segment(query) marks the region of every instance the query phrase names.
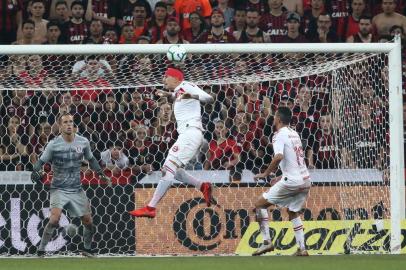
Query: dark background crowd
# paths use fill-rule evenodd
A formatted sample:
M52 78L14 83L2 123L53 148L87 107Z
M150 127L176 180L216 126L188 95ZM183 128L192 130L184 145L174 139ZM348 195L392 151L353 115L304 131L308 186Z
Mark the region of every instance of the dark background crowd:
M406 30L405 1L385 0L378 1L366 0L268 0L235 1L183 0L150 1L142 0L87 0L82 1L60 0L0 0L0 44L122 44L217 43L388 42L398 33L404 42ZM142 86L151 84L153 70L161 73L168 63L153 56L120 57L112 59L91 55L84 58L30 55L26 56L0 56L0 89L23 88L27 90L0 90L0 171L30 170L49 140L58 134L57 116L64 111L74 115L77 132L90 139L94 153L101 163L116 176L125 175L137 182L145 175L160 168L169 149L177 137L170 101L155 95L156 87ZM199 155L188 165L190 169L220 170L230 169L230 181L238 181L244 168L256 173L264 169L271 159L272 149L269 139L273 135L272 123L274 113L278 106L289 106L293 111L292 126L301 133L303 141L303 154L309 168L374 168L385 170L388 164L388 127L387 72L380 63L367 67L361 66L358 71L347 71L360 79L346 82L352 94L344 97L353 101L351 109L338 108L346 118L338 119L332 112L338 97L331 97L331 77L324 74L290 80L218 85L202 85L203 89L215 97L216 103L203 106L202 115L206 142ZM232 59L234 71L243 75L252 74L258 65L250 66L251 60ZM111 89L133 74L138 87ZM74 91L45 90L39 91L34 88L60 89L67 85ZM403 82L406 82L405 50L403 50ZM214 67L217 74L224 72L219 65ZM342 125L353 125L351 129Z

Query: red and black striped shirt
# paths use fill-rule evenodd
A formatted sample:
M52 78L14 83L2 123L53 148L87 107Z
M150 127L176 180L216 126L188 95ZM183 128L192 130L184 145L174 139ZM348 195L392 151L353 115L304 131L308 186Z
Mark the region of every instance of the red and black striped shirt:
M0 31L3 32L9 32L16 31L17 27L17 14L18 12L23 10L23 5L22 0L17 0L15 5L13 2L15 1L4 0L0 0Z
M92 3L92 7L93 13L94 11L96 15L101 17L108 18L117 17L117 9L116 11L117 4L116 0L109 0L111 1L105 0L94 0Z
M266 1L261 0L257 3L253 3L249 1L246 1L244 8L248 11L249 10L257 10L261 16L267 12L267 6L265 2Z
M87 23L83 20L81 23L77 24L70 21L64 24L65 37L68 44L80 44L88 37L89 33L89 29Z
M287 30L286 19L287 13L285 12L279 16L275 16L269 13L267 14L262 15L259 26L264 32L268 34L270 38L272 43L280 43L283 37L287 35Z

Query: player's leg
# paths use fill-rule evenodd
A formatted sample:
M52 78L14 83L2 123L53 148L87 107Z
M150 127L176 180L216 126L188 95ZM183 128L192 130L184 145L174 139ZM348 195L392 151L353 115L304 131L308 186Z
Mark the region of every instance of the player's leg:
M205 199L207 205L209 206L212 204L217 204L216 200L212 197L212 187L210 183L202 181L194 177L182 168L189 163L189 161L197 155L203 142L203 134L199 129L195 128L189 128L186 132L180 135L177 141L174 145L170 150L168 156L174 160L178 166L175 175L175 179L186 184L194 186L202 192Z
M83 190L76 193L70 193L66 195L69 197L69 203L65 206L71 217L80 217L84 227L83 232L83 239L84 247L82 251L82 254L88 257L93 257L94 253L92 249L92 244L93 236L97 230L93 224L90 202Z
M134 210L129 212L131 216L140 217L147 217L151 218L155 217L156 213L156 207L159 202L166 193L172 184L175 179L175 175L176 171L179 166L177 163L168 156L161 170L162 175L157 187L154 192L153 196L148 205L142 208Z
M93 222L91 214L87 214L81 217L81 219L82 223L84 227L83 232L83 240L84 246L83 255L90 257L94 256L94 253L92 249L92 243L93 237L96 231L96 229L94 225L93 226Z
M44 229L43 233L38 250L37 252L38 256L43 256L45 253L45 248L47 244L48 244L54 233L57 228L58 228L63 206L60 208L51 208L51 211L48 223L47 224Z
M256 256L258 256L263 254L274 250L270 236L269 227L269 217L268 210L266 209L272 205L268 200L263 197L265 196L260 196L256 202L254 212L255 210L256 221L258 222L263 240L263 244L251 255Z
M299 256L308 256L308 254L305 247L304 232L303 224L301 219L299 213L288 210L289 219L292 223L293 228L295 235L296 242L298 246L298 250L297 251L294 255Z

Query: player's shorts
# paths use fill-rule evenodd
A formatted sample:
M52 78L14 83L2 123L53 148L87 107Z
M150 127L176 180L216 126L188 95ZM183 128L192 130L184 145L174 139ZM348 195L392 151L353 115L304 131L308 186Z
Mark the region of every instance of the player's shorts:
M90 203L84 191L82 190L76 193L67 193L57 189L51 189L50 194L50 207L53 208L66 209L71 217L81 217L85 215L91 214Z
M273 186L266 192L262 195L268 202L277 206L287 208L293 212L299 212L302 208L308 196L311 184L309 180L305 184L298 186L290 186L286 185L285 181L283 178Z
M175 162L181 166L185 166L198 152L203 142L203 135L201 130L197 128L193 127L189 127L181 134L179 136L177 140L174 144L169 151L168 155L167 160L171 160Z

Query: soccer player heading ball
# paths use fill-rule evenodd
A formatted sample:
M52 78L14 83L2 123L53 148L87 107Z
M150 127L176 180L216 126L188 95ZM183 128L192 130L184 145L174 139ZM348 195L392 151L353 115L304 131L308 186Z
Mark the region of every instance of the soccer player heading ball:
M189 174L182 168L198 153L203 141L203 130L201 116L201 103L213 103L214 99L193 83L184 81L184 76L181 70L174 68L168 68L164 77L164 86L169 92L158 90L157 94L162 97L166 97L174 101L174 113L177 124L177 130L179 137L170 150L162 168L162 176L151 200L145 207L129 212L132 216L153 218L156 214L156 206L160 200L165 194L175 179L184 183L192 185L199 189L202 192L207 205L216 204L216 202L212 195L212 187L210 183L200 181Z
M264 241L262 246L251 255L256 256L275 250L270 238L269 225L269 220L267 208L273 205L286 208L288 211L289 219L292 223L298 248L295 256L308 256L305 246L303 224L299 215L299 212L302 208L308 196L311 185L309 173L305 163L301 139L297 132L289 127L292 117L292 113L290 109L286 107L279 107L274 119L274 125L277 131L274 135L272 140L274 152L274 157L269 166L264 172L254 176L254 179L265 178L270 175L275 176L274 174L280 165L282 173L280 180L261 196L255 204L256 219L260 226L260 230Z

